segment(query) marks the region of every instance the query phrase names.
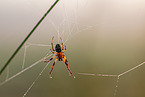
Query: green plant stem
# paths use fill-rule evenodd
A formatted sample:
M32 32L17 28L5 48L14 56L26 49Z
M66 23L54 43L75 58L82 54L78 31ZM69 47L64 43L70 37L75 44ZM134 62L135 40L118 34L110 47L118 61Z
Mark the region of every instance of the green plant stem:
M30 32L27 36L18 47L12 55L5 64L2 68L0 72L0 76L4 70L5 70L8 65L12 60L21 48L24 44L30 37L32 34L40 24L48 14L57 3L59 0L56 0L54 3L43 16L37 23Z

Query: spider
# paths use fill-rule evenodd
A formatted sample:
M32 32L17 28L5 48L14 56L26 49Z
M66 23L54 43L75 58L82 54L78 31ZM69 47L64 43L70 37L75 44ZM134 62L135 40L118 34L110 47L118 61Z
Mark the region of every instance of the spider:
M69 76L73 76L75 79L75 77L72 73L69 67L69 64L64 54L63 53L65 52L66 48L66 46L64 47L61 37L60 38L61 42L61 46L60 44L56 44L55 47L55 51L53 47L53 41L54 37L53 35L51 43L52 49L50 49L51 53L55 55L54 56L48 60L45 60L44 58L44 62L47 63L54 59L56 56L56 58L52 66L51 70L49 74L49 77L52 78L51 75L53 68L57 60L61 61L65 61L64 62L69 72Z

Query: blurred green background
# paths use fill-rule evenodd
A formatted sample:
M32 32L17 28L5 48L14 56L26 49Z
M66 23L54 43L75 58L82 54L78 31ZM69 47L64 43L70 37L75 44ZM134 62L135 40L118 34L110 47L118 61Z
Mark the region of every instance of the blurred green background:
M28 93L26 97L113 97L114 95L117 77L108 77L80 75L78 73L108 74L118 74L122 73L139 64L145 61L145 1L143 0L60 0L59 2L34 33L31 37L26 44L30 43L35 44L41 44L50 45L51 39L54 35L54 44L58 43L58 38L62 33L62 38L64 42L67 41L65 44L67 47L65 54L69 62L71 70L76 77L76 79L70 77L66 68L63 62L57 62L54 68L52 75L52 79L49 78L48 74L54 61L52 61ZM0 69L2 67L18 46L34 26L41 17L52 4L56 0L0 0ZM144 65L120 77L118 85L116 97L145 97L145 80L144 76L145 72L145 66ZM0 97L22 97L29 87L39 74L46 64L41 61L39 64L6 83L0 87ZM25 63L25 68L31 65L45 56L49 52L50 48L49 46L29 46L27 49ZM24 46L10 64L9 69L9 77L13 76L18 72L22 70L23 59L24 53ZM5 81L7 75L7 71L6 69L0 77L0 82Z

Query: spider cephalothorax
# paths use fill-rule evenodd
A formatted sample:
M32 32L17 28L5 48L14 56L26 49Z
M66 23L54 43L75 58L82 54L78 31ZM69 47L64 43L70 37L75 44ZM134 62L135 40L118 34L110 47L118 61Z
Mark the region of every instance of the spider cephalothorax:
M66 48L66 46L64 47L63 43L61 38L60 37L61 42L61 46L60 44L56 44L55 49L54 51L53 45L53 41L54 37L53 36L51 43L52 49L49 50L55 55L53 57L48 60L44 60L45 63L48 63L49 62L56 57L56 58L52 66L51 70L49 74L49 77L52 78L51 75L53 68L57 60L62 61L63 60L67 68L68 68L69 73L70 77L72 75L75 79L75 77L72 73L69 67L69 64L64 54L63 53L65 52Z

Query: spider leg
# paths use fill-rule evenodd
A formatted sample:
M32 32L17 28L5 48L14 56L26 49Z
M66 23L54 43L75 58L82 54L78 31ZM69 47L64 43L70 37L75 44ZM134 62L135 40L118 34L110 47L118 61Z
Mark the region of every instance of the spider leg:
M50 48L51 53L55 54L56 52L51 49Z
M53 52L54 51L55 51L53 47L53 43L54 35L52 38L51 44Z
M69 72L70 77L72 75L75 79L75 77L72 73L69 67L69 64L65 56L63 56L63 59L66 66Z
M66 49L66 45L65 44L65 49L61 51L64 53Z
M58 59L56 58L52 66L51 70L49 74L49 77L52 78L51 75L53 68L55 64Z
M48 60L45 60L44 58L44 62L47 63L54 59L56 56L57 55L54 56Z
M64 50L64 47L61 36L60 38L62 47L62 50Z

